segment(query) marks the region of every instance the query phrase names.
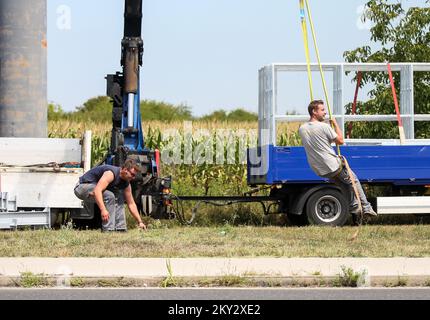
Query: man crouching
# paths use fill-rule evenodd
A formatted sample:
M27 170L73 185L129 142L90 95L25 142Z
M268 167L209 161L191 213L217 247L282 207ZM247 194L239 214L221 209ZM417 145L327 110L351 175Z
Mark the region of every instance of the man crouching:
M141 170L134 160L128 158L122 167L107 165L101 165L90 170L80 177L79 181L74 190L76 196L83 201L86 208L91 208L95 201L100 210L102 222L102 231L127 231L124 203L124 199L127 204L129 211L137 222L140 229L146 230L146 226L141 219L133 197L130 183Z

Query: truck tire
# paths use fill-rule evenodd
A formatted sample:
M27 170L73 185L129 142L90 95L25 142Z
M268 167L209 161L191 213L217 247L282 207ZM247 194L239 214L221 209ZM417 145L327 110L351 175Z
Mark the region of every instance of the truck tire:
M317 191L310 196L306 204L306 213L308 221L311 225L343 226L348 219L348 205L347 201L340 191L331 188L329 189L323 189Z

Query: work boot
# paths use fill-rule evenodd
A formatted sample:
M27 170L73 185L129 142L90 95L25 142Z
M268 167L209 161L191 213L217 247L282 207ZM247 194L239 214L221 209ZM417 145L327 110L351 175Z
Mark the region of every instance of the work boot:
M374 216L378 216L378 214L372 209L374 208L370 208L370 210L363 213L366 215Z

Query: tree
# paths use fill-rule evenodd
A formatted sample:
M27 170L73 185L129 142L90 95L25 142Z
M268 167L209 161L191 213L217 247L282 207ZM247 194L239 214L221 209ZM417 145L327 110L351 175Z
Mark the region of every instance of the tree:
M428 5L429 1L423 1L423 7L411 7L406 11L403 7L401 1L390 3L386 0L371 0L366 3L366 9L362 19L372 21L373 26L370 30L370 38L379 48L373 51L370 46L363 46L344 53L344 57L347 62L430 62L430 9ZM375 86L369 93L370 100L364 103L359 103L357 111L361 114L394 114L393 100L387 75L379 72L365 72L363 76L362 86L367 83L371 83ZM395 123L354 123L354 138L399 138ZM415 113L419 114L430 113L430 74L426 72L415 73L414 83L415 93L414 99ZM417 122L415 126L415 137L420 138L430 138L430 124L425 122ZM394 73L397 92L399 92L400 83L399 75ZM351 112L351 105L346 105L347 112Z
M95 122L110 122L112 119L112 103L110 98L106 96L99 96L87 100L81 107L77 107L75 111L65 113L59 106L49 105L48 108L48 112L51 116L48 118L51 120L66 119L74 121ZM177 106L163 102L161 102L150 100L143 100L141 103L140 109L142 120L158 120L163 121L186 120L191 120L192 118L191 109L184 105Z
M60 104L49 103L48 106L48 113L47 111L48 117L48 121L56 121L61 119L64 117L65 113Z
M258 115L254 113L241 109L237 109L232 111L228 114L228 120L231 121L257 121L258 119Z
M240 108L239 108L229 112L227 112L223 109L217 110L209 114L201 117L200 120L205 121L216 121L220 122L229 121L233 122L242 121L257 121L258 119L258 115Z
M164 121L168 122L175 121L193 120L214 121L258 121L257 114L241 109L237 109L227 113L227 112L221 109L200 118L194 118L190 107L184 104L174 105L169 103L152 100L143 100L140 104L140 112L143 121ZM111 122L112 116L112 103L110 98L106 96L99 96L87 100L81 107L77 107L75 111L69 112L64 112L60 105L48 104L48 116L49 120L56 120L65 119L73 121L92 122Z
M216 121L220 122L227 121L228 116L226 111L222 109L218 110L217 110L209 114L205 115L200 118L200 120L205 121L211 122L212 121Z
M97 96L99 97L92 98L86 101L83 106L77 108L76 111L70 114L70 118L80 121L85 121L102 122L111 121L112 108L112 104L110 98L106 96Z
M191 120L193 119L191 111L191 108L183 104L176 106L172 104L150 100L145 100L141 102L140 108L142 119L148 121L152 120L169 121L176 121Z

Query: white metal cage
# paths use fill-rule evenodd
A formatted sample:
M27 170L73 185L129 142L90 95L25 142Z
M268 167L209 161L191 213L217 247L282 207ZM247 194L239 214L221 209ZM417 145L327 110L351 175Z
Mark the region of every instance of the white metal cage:
M309 115L292 115L278 114L278 82L279 74L283 72L307 72L307 65L303 63L275 63L259 69L259 137L260 145L270 144L275 146L277 137L277 122L305 122L309 120ZM332 106L334 115L342 131L346 121L365 121L369 122L382 121L397 121L396 115L345 115L344 85L347 72L370 71L387 72L387 64L383 63L323 63L322 67L324 72L329 72L333 74ZM400 111L405 133L407 144L415 144L419 143L430 144L430 140L426 139L415 140L414 129L416 121L430 121L430 114L414 114L414 72L430 72L430 63L391 63L392 72L400 72ZM399 144L397 140L389 139L367 140L347 139L346 144L362 143L377 144ZM311 64L311 72L319 71L319 64Z

